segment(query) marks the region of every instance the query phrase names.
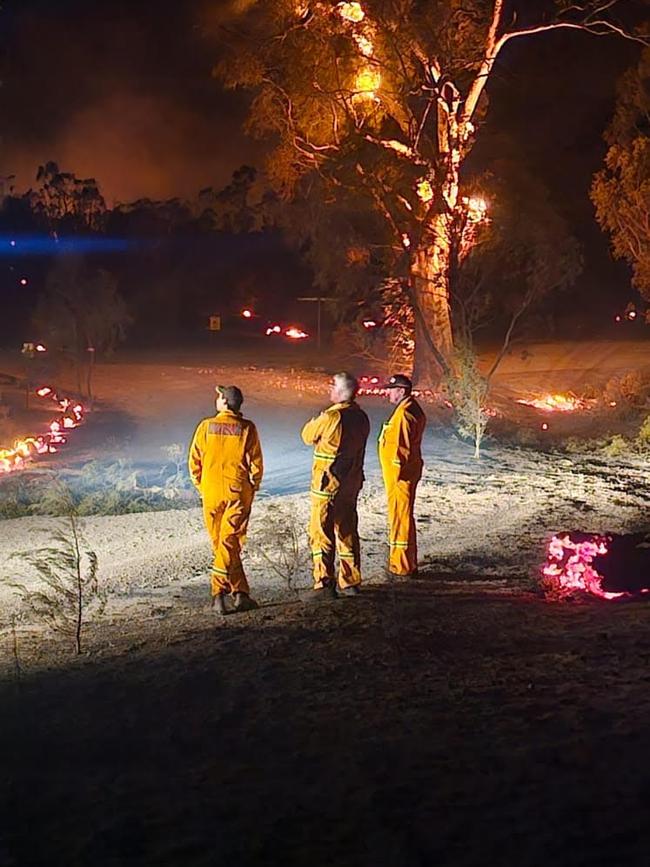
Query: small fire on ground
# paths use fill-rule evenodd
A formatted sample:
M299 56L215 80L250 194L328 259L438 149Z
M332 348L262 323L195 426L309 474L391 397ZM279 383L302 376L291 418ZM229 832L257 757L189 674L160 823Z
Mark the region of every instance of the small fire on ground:
M45 433L26 436L15 441L11 447L0 447L0 475L23 469L32 460L39 455L56 453L67 441L67 434L83 422L85 410L81 403L66 397L62 398L57 395L53 389L44 385L35 392L39 398L53 402L56 406L56 416L51 420Z
M650 550L643 536L606 535L579 533L567 533L553 536L547 546L546 561L542 569L542 585L549 598L561 600L587 593L607 600L631 598L637 595L650 593L650 574L647 569L650 562Z
M548 394L540 397L522 398L516 400L517 403L528 406L547 412L569 412L584 411L590 409L595 406L596 402L595 400L580 398L572 394Z

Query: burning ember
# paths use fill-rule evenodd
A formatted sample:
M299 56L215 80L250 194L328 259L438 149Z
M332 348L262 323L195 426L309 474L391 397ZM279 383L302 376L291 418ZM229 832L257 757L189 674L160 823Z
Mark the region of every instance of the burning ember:
M43 399L49 398L56 404L58 412L56 417L49 423L48 430L44 435L29 436L16 440L10 448L0 448L0 475L24 468L28 462L38 455L55 453L68 441L63 432L67 432L77 427L82 423L85 411L82 404L66 398L59 398L51 387L43 387L36 390L36 394Z
M308 338L309 335L301 329L292 326L286 329L284 333L288 338L299 340Z
M515 402L547 412L572 412L589 409L596 404L594 400L583 399L571 394L549 394L539 398L517 399Z
M547 547L547 558L542 570L542 583L549 597L562 600L579 593L587 593L608 600L630 597L637 593L650 593L650 588L643 585L649 583L648 566L650 550L646 545L644 537L634 536L604 535L576 533L553 536ZM630 588L617 592L605 590L603 585L606 580L611 584L615 583Z
M368 396L382 396L386 394L386 389L382 388L380 384L382 380L376 376L360 376L358 394ZM432 400L437 396L435 391L428 389L413 389L412 393L414 397Z

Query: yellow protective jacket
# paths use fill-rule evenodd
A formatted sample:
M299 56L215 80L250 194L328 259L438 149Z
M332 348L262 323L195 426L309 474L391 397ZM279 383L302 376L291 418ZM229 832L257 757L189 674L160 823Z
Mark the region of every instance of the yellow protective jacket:
M421 444L426 422L426 416L416 399L409 395L398 404L388 421L383 424L379 435L378 444L379 458L384 480L407 481L417 481L421 478L423 465L421 450Z
M258 490L263 476L263 458L258 433L254 424L239 413L227 410L201 421L196 429L189 452L188 465L191 478L194 484L200 491L202 498L217 501L237 499L241 495Z
M343 496L356 496L361 488L364 480L363 469L366 443L370 428L368 417L354 400L334 404L304 425L301 436L305 444L314 446L312 471L311 492L318 497L331 499L339 493Z

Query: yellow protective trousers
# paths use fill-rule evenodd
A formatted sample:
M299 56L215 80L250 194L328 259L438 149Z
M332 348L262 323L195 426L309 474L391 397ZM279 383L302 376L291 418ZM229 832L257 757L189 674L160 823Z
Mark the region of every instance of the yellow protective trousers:
M335 553L339 557L338 584L341 589L361 584L360 557L360 544L358 532L357 496L319 496L312 492L311 497L311 511L309 529L309 537L313 568L314 588L318 589L323 586L323 581L335 581Z
M388 506L389 544L389 572L399 575L408 575L414 573L417 569L417 551L416 528L414 514L414 505L418 481L396 480L398 479L385 480Z
M263 459L257 430L252 422L232 410L223 410L199 423L193 438L188 457L188 468L193 482L201 494L204 520L212 543L214 558L211 574L211 584L213 596L225 592L250 592L241 562L241 550L244 543L254 494L262 481Z
M218 500L203 499L203 514L206 527L212 543L214 557L210 575L212 595L241 592L249 594L249 587L241 561L241 551L244 544L250 515L253 496L252 490L245 490L238 494L238 499Z

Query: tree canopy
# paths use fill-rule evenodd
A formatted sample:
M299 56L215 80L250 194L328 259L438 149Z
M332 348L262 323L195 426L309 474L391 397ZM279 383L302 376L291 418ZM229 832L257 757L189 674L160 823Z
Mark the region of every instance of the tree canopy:
M619 84L616 112L606 135L609 148L605 158L605 167L595 175L591 193L599 223L610 234L613 254L616 258L626 260L632 266L633 282L645 298L650 299L650 49L645 49L638 66L626 73Z
M310 3L306 0L269 0L263 3L234 3L222 26L228 49L214 71L226 86L248 88L253 94L247 129L272 143L267 169L276 190L286 198L309 194L318 183L324 201L356 200L356 206L370 208L384 224L384 234L393 253L390 276L399 279L415 325L415 372L423 381L435 379L452 351L451 281L488 216L489 203L474 190L463 169L487 110L486 86L499 54L511 40L558 28L580 29L598 35L628 32L614 17L620 2L556 3L552 14L533 19L530 4L495 0L378 0Z

